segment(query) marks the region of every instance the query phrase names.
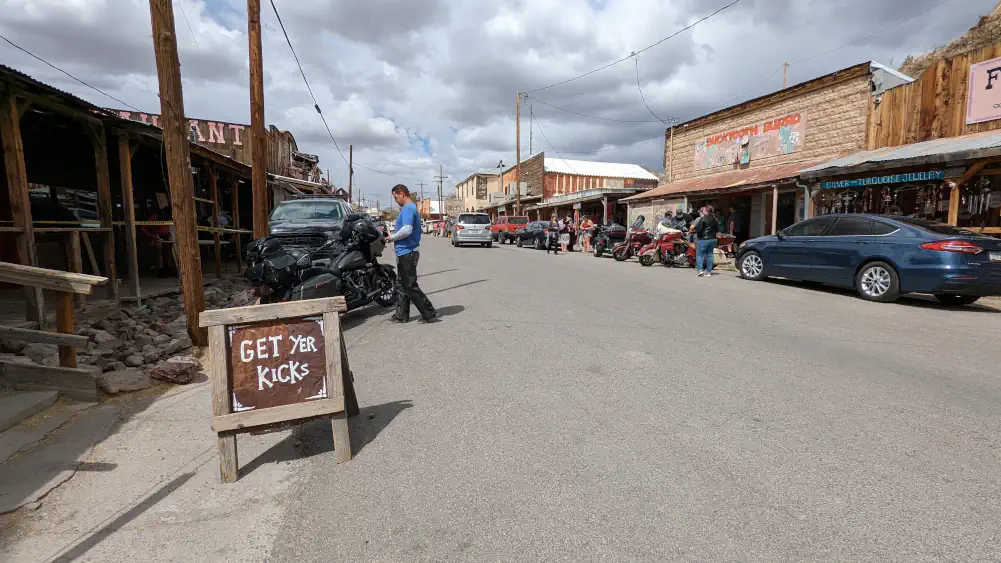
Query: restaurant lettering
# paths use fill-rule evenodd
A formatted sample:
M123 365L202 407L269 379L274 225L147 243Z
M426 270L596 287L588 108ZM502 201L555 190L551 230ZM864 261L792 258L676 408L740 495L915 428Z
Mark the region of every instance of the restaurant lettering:
M249 126L231 123L189 119L189 135L192 141L205 145L222 145L243 146L243 132ZM159 127L159 115L113 109L112 111L124 119L145 123Z
M854 179L837 181L829 181L821 183L821 189L836 189L890 184L941 180L945 178L946 174L944 170L934 170L932 171L888 175Z
M694 162L696 169L706 169L737 164L749 164L752 160L757 159L792 154L804 145L806 137L806 116L801 112L795 112L742 127L714 134L697 143L695 149Z

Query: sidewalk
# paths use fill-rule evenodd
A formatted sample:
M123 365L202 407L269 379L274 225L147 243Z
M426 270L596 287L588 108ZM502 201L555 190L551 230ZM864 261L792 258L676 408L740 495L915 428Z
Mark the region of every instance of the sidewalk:
M143 392L114 398L86 410L35 449L12 456L0 470L31 478L29 471L41 472L51 489L35 503L0 517L0 561L18 562L89 560L98 561L130 561L141 553L143 561L259 561L266 557L289 480L290 466L287 460L298 458L294 440L283 441L293 429L240 440L241 458L250 463L242 468L239 485L220 485L215 436L210 429L211 400L207 378L201 375L192 384L181 387L159 384Z

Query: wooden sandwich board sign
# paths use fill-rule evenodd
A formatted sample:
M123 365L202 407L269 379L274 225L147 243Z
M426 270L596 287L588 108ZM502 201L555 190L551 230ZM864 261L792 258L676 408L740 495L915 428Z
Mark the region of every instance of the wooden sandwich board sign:
M347 310L344 297L330 298L205 311L200 316L200 326L209 328L209 371L213 401L212 429L217 433L222 482L233 482L238 479L237 434L257 431L280 425L324 417L331 417L336 460L339 464L352 458L347 418L359 412L338 313Z

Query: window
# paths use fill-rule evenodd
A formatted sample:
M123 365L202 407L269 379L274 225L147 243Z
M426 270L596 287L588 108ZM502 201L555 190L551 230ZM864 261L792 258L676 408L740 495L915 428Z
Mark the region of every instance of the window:
M895 226L891 225L878 221L873 221L872 223L873 235L886 235L894 232L899 229Z
M456 222L462 224L466 224L481 225L490 223L489 217L487 215L473 214L462 214L457 218Z
M510 224L517 225L523 225L528 223L528 218L526 217L512 217L509 222Z
M872 234L872 223L869 219L862 217L846 217L838 217L827 236L859 236Z
M834 217L819 217L804 221L786 229L783 234L790 237L803 236L822 236L823 234L834 221Z
M956 227L940 222L908 217L894 217L895 220L902 222L908 225L922 229L933 233L948 236L981 237L985 236L978 233L960 227Z
M335 201L297 200L299 201L282 202L275 208L271 215L270 220L274 222L298 220L341 219L345 217L345 204Z

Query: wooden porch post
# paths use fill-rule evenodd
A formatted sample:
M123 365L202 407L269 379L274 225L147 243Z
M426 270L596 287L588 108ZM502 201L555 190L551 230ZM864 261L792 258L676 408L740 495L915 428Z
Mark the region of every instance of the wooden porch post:
M94 125L89 129L94 150L95 165L97 177L98 203L101 227L109 230L105 232L103 249L105 266L105 274L109 280L107 288L108 298L117 302L119 298L118 291L118 283L115 260L115 246L113 224L113 205L112 201L108 160L107 142L103 125Z
M954 182L947 182L951 186L948 216L948 224L954 226L958 226L958 219L961 196L960 191L960 187L964 185L983 170L988 161L982 161L971 166L967 171L962 178Z
M209 165L210 194L213 201L213 215L211 223L214 228L218 228L219 206L218 179L218 172L213 165ZM221 248L220 233L217 231L212 233L214 248L214 262L216 277L222 279L221 253Z
M11 213L14 227L22 230L17 236L18 259L21 264L29 266L37 266L37 259L25 165L23 144L20 129L21 110L15 97L9 88L0 85L0 130ZM23 290L25 295L28 320L36 320L40 330L44 330L46 323L41 288L24 286Z
M240 230L239 197L239 190L240 180L234 176L232 179L232 210L233 222L232 220L233 229ZM242 234L236 233L233 239L238 267L239 271L243 269L242 256Z
M772 235L776 234L777 230L778 217L777 216L778 208L779 190L777 185L774 185L772 192L772 220L771 233Z
M128 269L130 282L136 301L137 307L141 305L141 291L140 287L135 222L134 198L131 163L131 158L133 154L133 146L125 135L120 135L118 140L122 202L123 206L124 226L127 250Z

